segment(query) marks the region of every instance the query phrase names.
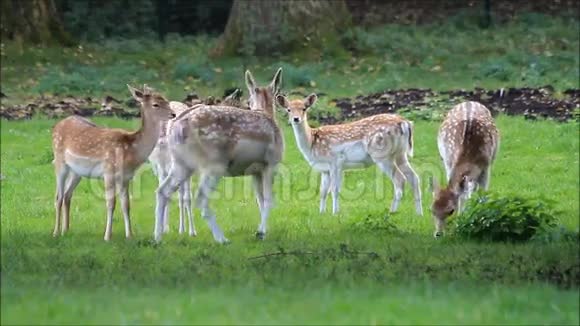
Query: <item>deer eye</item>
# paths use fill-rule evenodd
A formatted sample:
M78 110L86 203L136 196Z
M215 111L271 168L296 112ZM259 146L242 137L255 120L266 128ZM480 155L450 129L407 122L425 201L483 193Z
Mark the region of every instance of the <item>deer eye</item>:
M152 106L155 108L159 108L160 105L158 103L154 103Z

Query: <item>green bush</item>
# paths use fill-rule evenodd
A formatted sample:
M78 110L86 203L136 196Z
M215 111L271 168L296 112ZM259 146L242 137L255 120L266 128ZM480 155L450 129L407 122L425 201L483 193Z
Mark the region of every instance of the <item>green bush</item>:
M454 233L465 238L489 241L506 241L521 242L546 233L553 229L556 225L555 213L549 205L543 201L515 196L500 196L489 193L479 193L469 200L464 211L458 217L455 221Z

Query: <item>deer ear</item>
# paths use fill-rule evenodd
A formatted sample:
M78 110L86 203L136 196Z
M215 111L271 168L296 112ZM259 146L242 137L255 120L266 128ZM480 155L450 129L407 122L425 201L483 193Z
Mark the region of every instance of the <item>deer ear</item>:
M277 95L276 97L276 101L278 104L280 106L284 108L290 107L289 106L289 102L285 96L281 95Z
M282 75L282 68L280 67L275 74L270 86L274 93L275 94L277 93L280 87Z
M248 69L245 74L245 79L247 88L248 88L250 94L252 94L255 88L255 82L253 77L250 71Z
M139 102L142 102L144 94L143 91L137 89L127 84L127 86L133 97L133 98Z
M314 92L306 97L304 101L306 109L307 108L309 108L316 103L317 99L317 96Z

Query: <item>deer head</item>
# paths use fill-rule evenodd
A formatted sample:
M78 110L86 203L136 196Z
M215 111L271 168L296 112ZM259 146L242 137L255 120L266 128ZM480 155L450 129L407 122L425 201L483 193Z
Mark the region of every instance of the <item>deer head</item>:
M282 95L278 95L276 98L277 104L284 108L285 108L288 113L289 122L293 124L299 124L307 120L307 110L311 107L316 103L317 99L317 95L313 93L306 97L302 100L297 100L289 101L286 97Z
M280 87L281 81L282 68L279 68L275 74L270 84L264 87L257 86L251 73L248 69L245 75L246 83L249 93L249 105L251 110L256 111L263 111L267 114L272 117L274 116L274 99L278 92Z
M432 178L430 180L430 187L433 197L433 203L431 208L436 228L434 236L438 237L442 236L445 228L447 218L453 214L457 210L460 197L469 198L471 194L475 191L476 183L468 176L463 176L459 183L452 182L445 188L441 188L436 179Z
M136 101L140 103L144 114L151 114L157 120L166 121L175 117L175 115L171 108L168 100L160 94L156 93L150 88L146 85L144 85L142 90L136 89L129 85L127 86L133 97Z

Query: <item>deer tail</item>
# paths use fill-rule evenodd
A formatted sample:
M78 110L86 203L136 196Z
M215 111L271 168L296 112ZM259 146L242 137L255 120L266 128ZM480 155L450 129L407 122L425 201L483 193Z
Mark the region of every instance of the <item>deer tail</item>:
M410 121L404 121L401 126L402 128L403 134L406 138L407 142L407 150L406 152L409 157L413 157L414 153L413 146L413 123Z

